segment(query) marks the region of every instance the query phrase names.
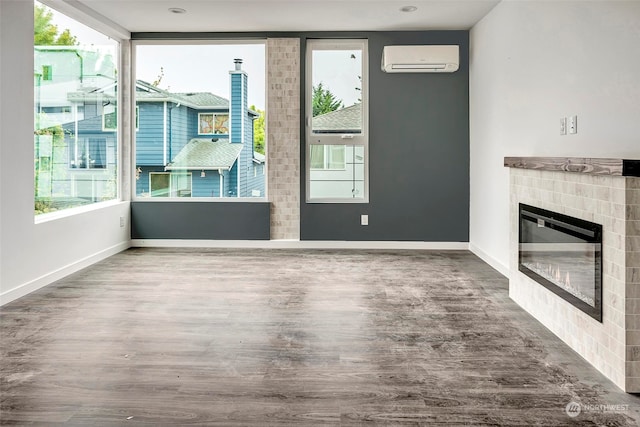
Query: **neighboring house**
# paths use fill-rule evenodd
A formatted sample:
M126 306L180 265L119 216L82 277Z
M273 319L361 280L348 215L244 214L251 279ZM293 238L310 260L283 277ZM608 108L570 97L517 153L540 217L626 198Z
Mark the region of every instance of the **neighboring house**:
M361 197L364 193L364 155L364 147L352 145L310 145L310 164L309 195L314 198L338 198ZM357 103L351 106L313 117L312 124L313 133L320 134L334 133L339 134L359 133L362 129L362 115L361 104Z
M265 159L263 155L254 151L253 121L259 114L248 108L247 91L248 76L241 68L242 60L236 60L235 70L230 71L231 100L225 99L210 93L171 93L139 81L136 93L139 118L136 142L136 195L145 197L263 197L265 190Z
M117 145L115 136L102 133L102 118L104 109L116 104L116 93L114 68L111 54L84 50L75 46L36 46L34 50L35 124L35 195L36 201L75 205L98 201L101 197L109 199L116 196L116 157Z
M142 81L136 81L136 195L140 197L263 197L265 190L265 157L253 149L253 121L259 115L247 107L247 74L241 70L241 60L236 60L235 70L230 71L231 101L207 92L189 93L171 93ZM117 145L117 88L114 78L88 73L87 69L99 70L100 63L88 53L70 46L52 49L36 49L36 81L41 83L42 90L37 92L36 115L37 123L36 157L40 163L36 180L36 198L55 198L55 194L66 194L73 198L97 201L95 194L104 194L105 186L112 186L115 193L115 165ZM50 134L64 135L64 140Z

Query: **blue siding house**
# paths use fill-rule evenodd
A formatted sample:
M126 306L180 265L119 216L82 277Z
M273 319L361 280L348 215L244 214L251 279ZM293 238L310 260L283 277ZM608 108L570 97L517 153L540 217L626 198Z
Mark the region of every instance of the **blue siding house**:
M104 55L74 46L35 46L34 51L34 120L35 200L55 206L74 206L114 198L117 193L116 174L117 142L114 132L103 132L103 113L114 110L117 97L113 61L109 54Z
M135 193L138 197L265 197L265 156L254 151L253 122L260 114L249 109L247 95L248 75L241 69L242 60L238 59L229 74L231 93L229 100L208 92L184 93L172 93L140 80L136 82L136 146ZM76 198L94 201L99 189L110 186L116 191L114 175L117 144L117 86L114 78L95 77L80 68L83 51L66 47L55 49L36 49L37 78L61 88L59 96L51 90L38 106L39 117L55 118L60 124L64 134L64 144L50 142L52 138L46 135L38 136L36 147L39 156L52 164L50 176L38 178L42 191L35 196L45 197L64 187ZM53 79L45 80L39 70L44 67L45 71L54 70Z
M230 72L231 100L209 93L171 93L138 80L137 88L138 128L136 134L136 194L140 197L265 197L265 156L254 151L253 121L259 114L249 109L247 94L248 76L241 68L242 60L235 60L235 69Z

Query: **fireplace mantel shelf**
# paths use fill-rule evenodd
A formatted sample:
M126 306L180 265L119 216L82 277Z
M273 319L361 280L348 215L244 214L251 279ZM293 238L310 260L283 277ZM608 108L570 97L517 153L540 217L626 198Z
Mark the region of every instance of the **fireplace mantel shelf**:
M632 177L640 177L640 160L629 159L599 158L561 157L504 157L504 167L538 170L572 172L599 175L606 175Z

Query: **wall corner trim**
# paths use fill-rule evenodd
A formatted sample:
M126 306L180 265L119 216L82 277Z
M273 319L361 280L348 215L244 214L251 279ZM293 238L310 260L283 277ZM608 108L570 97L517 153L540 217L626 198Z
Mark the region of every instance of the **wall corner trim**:
M362 249L366 250L373 249L402 250L410 249L417 250L469 250L469 242L435 242L413 241L330 241L286 239L264 240L192 240L170 239L134 239L130 242L132 247L159 247L182 248L250 248L273 249Z
M131 247L131 241L125 241L88 256L75 262L69 264L35 279L18 286L4 293L0 294L0 306L7 304L30 293L42 288L58 280L100 261L125 250Z
M487 253L472 243L469 243L469 250L478 257L500 273L507 278L511 277L510 269L495 258L491 256Z

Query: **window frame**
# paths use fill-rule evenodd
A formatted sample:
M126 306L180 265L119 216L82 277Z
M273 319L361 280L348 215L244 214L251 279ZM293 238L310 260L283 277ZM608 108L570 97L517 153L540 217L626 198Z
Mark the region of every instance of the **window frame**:
M305 198L306 203L369 203L369 69L368 39L307 39L305 49L305 84L304 88L305 98ZM348 50L350 49L359 49L362 53L361 90L362 127L360 133L313 133L312 125L313 115L313 52L320 50ZM315 145L341 145L345 147L345 153L352 146L363 147L364 155L364 171L363 196L359 198L311 197L311 171L337 171L341 169L323 169L311 168L311 147Z
M136 96L137 68L137 54L138 48L145 46L216 45L249 45L253 44L262 46L264 50L264 63L266 67L268 61L267 42L267 36L244 39L216 38L212 39L200 38L195 39L187 38L170 39L164 38L140 39L132 40L130 45L131 51L131 77L130 102L131 108L138 108ZM177 201L184 202L228 203L263 203L269 200L268 192L269 184L269 178L263 164L263 172L265 189L260 197L211 197L207 196L175 197L148 197L137 193L135 172L139 166L136 162L137 144L137 136L134 131L131 141L130 162L132 173L130 179L130 185L129 189L131 200L135 202L154 203L173 202ZM222 112L210 111L203 114L228 114L231 121L231 112ZM219 136L223 137L228 134L204 134L196 133L204 137ZM268 76L265 71L265 103L266 101L266 88ZM198 117L197 132L200 127ZM141 169L147 167L143 165Z
M212 136L213 135L227 135L229 134L228 130L226 133L221 132L219 133L216 132L216 118L219 116L227 116L227 126L230 126L230 113L214 112L198 112L198 135ZM201 132L202 128L201 127L201 121L202 123L201 116L208 116L212 116L212 133L205 133Z

